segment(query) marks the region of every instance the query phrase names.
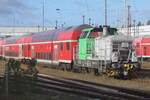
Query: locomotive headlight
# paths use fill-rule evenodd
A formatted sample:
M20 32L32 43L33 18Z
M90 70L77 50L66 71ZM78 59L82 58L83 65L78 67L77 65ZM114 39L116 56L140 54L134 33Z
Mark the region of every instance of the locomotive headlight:
M127 64L124 64L124 67L127 67Z
M130 69L134 68L133 67L132 63L130 66Z

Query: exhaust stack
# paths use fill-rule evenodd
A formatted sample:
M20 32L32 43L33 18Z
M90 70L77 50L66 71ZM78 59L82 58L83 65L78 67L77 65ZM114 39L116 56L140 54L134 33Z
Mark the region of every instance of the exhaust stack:
M107 36L108 34L108 26L103 26L103 36Z

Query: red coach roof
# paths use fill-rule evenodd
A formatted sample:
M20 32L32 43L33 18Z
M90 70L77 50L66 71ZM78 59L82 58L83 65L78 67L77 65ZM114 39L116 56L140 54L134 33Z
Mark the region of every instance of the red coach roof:
M79 37L82 29L88 28L92 26L88 25L84 24L85 25L81 25L76 27L71 27L60 29L50 31L38 33L33 35L32 38L32 42L36 42L49 41L55 41L70 40L77 40Z
M23 36L17 40L17 43L28 43L32 42L32 33L24 36Z
M23 36L15 36L7 38L6 38L4 42L6 43L4 44L11 44L22 43L37 42L51 41L55 41L70 40L77 40L79 37L82 29L89 28L92 26L88 25L84 24L84 25L77 26L75 27L71 27L60 29L50 31L37 33L35 34L31 34Z
M134 43L150 43L150 36L146 36L148 37L142 37L136 38L134 39Z
M143 43L150 43L150 37L143 37L142 40Z
M11 36L13 37L9 37L5 39L5 44L13 44L17 43L17 40L22 36Z

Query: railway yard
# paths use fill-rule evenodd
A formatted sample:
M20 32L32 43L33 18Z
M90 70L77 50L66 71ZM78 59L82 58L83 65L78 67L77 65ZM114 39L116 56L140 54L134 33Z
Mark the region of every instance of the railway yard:
M36 87L36 91L43 91L41 92L40 93L41 97L47 93L52 93L52 89L54 90L53 95L66 95L66 94L59 92L54 92L56 90L72 93L70 96L67 96L68 100L75 100L76 96L76 95L80 95L79 98L83 98L80 100L96 100L94 99L89 99L92 98L99 98L99 97L103 100L110 98L112 100L139 100L149 100L150 96L149 91L150 93L150 85L149 87L150 81L149 62L144 62L142 68L142 70L138 73L136 78L129 80L122 80L114 79L105 75L95 76L94 73L89 73L81 72L83 73L76 72L72 72L56 68L57 67L47 66L37 65L36 67L39 72L36 77L37 80L35 80L33 85L33 79L34 77L30 75L25 76L27 77L22 77L21 79L13 81L14 76L10 80L9 84L12 89L11 84L21 84L17 86L23 85L24 88L20 87L25 91L27 91L33 95L34 96L34 91L30 89L25 89L29 86L25 86L30 83L32 87ZM2 73L6 64L8 62L2 61L0 63L0 69L3 69L1 72ZM28 69L28 66L24 64L21 64L20 68L24 70L24 71ZM49 97L44 97L46 98L42 100L48 100L46 99L51 98L54 96L49 95ZM21 98L17 97L13 97L16 98L13 100L18 100ZM57 97L56 96L57 100L61 98ZM70 97L75 98L73 99L69 99ZM24 82L23 80L29 80ZM35 96L34 99L38 97L36 96ZM30 99L33 98L33 97L30 97ZM55 100L54 97L53 100ZM30 94L25 94L28 95ZM124 99L127 98L129 99Z
M35 0L25 2L20 0L0 0L1 7L0 8L0 14L3 16L0 19L0 90L0 100L150 100L150 21L148 13L149 13L148 5L146 5L148 1L144 2L131 0L120 0L113 2L110 0L97 0L93 2L92 0L47 0ZM95 6L101 6L99 8Z
M105 75L101 75L95 76L94 73L80 72L75 72L64 70L51 66L47 66L37 65L36 68L38 69L39 73L39 74L48 75L56 77L66 78L80 80L86 81L99 84L103 84L111 86L122 87L131 89L135 89L143 91L148 91L149 93L150 89L150 84L149 86L150 82L150 62L148 61L144 61L141 70L136 74L135 78L134 78L130 80L121 80L115 79L104 74ZM22 64L21 68L26 70L27 69L27 65L23 64Z
M48 67L43 68L42 66L37 66L38 71L39 69L40 74L44 74L49 75L61 77L69 78L82 80L92 82L103 84L114 86L129 88L137 89L141 90L145 90L150 91L150 68L148 68L149 63L145 63L142 70L136 75L138 75L137 78L130 80L120 80L114 79L105 75L97 76L96 76L92 73L91 72L89 76L89 73L75 73L61 70L60 68L60 70L52 68L48 68Z
M147 71L146 69L146 71L144 70L139 73L138 78L130 80L119 80L111 78L105 75L99 76L95 76L92 72L89 76L89 72L88 74L86 73L75 73L59 70L47 68L38 67L38 71L39 70L41 74L51 75L54 76L63 77L77 79L87 81L103 84L114 86L129 88L144 90L150 91L150 70ZM145 76L144 74L142 75L141 73L145 73Z
M106 26L101 26L98 28L93 28L89 25L80 25L80 26L65 28L65 30L59 30L44 32L41 36L41 33L33 34L20 37L10 37L1 41L0 50L1 59L0 64L1 68L1 90L5 92L6 97L10 98L10 94L15 93L20 93L24 94L29 92L37 94L45 93L49 93L53 90L60 91L64 93L69 93L94 99L96 98L104 100L106 99L115 100L150 100L150 70L149 66L150 64L148 60L143 61L143 58L138 57L138 43L133 44L133 38L129 36L122 35L117 33L117 29ZM143 56L144 55L148 54L147 51L142 51ZM40 93L36 93L36 91L40 91ZM9 100L8 98L5 100Z

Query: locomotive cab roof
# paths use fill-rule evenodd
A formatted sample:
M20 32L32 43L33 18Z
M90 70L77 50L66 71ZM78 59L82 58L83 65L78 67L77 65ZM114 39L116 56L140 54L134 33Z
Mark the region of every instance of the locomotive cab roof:
M120 34L115 34L117 35L111 35L104 37L99 37L96 39L107 39L113 42L132 42L133 41L133 37Z
M106 27L104 26L98 26L100 27L88 28L87 28L83 30L82 31L80 38L95 38L99 36L96 36L95 35L96 31L98 33L96 35L102 35L103 31L103 27ZM107 27L108 35L113 35L118 34L117 31L117 29L115 28L110 28L108 25ZM99 31L100 34L98 34Z

